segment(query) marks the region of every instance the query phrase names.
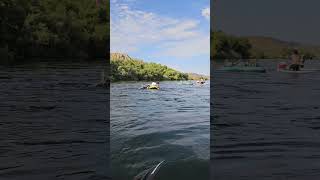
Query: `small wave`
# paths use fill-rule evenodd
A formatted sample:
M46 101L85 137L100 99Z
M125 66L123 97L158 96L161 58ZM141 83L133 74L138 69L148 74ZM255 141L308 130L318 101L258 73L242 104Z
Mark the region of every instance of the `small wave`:
M31 146L36 145L53 145L70 144L99 144L105 143L107 142L97 141L90 142L92 141L75 140L65 140L63 141L43 141L27 142L18 142L15 144L20 145L33 145Z
M29 106L29 109L32 110L49 110L47 111L55 109L57 106L55 105L53 106Z
M91 171L89 170L87 171L80 171L68 173L60 174L61 175L56 175L56 177L71 176L82 174L90 174L95 173L95 171Z

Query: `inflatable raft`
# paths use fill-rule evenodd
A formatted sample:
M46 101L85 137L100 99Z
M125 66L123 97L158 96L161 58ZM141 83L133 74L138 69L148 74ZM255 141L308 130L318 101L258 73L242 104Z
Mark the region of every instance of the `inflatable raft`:
M161 88L158 86L151 85L146 88L149 89L159 90Z
M287 63L283 62L279 63L278 66L277 71L280 72L285 73L300 74L308 73L319 72L320 70L320 69L313 69L299 68L301 69L297 71L291 70L288 68L289 66Z

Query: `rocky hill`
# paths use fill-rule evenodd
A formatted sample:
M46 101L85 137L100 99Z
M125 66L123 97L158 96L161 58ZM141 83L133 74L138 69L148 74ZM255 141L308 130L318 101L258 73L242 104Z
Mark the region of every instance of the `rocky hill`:
M210 76L200 74L194 73L188 73L188 79L191 80L200 80L202 78L206 80L210 79Z
M129 55L122 53L110 53L110 59L113 60L132 60L134 59L129 56Z
M295 42L291 42L280 40L275 38L258 36L251 36L247 37L244 38L247 38L252 46L251 51L250 51L252 56L259 58L284 58L288 55L288 51L290 51L290 49L296 48L300 50L301 52L305 54L305 53L312 54L317 57L320 57L320 46L309 45Z

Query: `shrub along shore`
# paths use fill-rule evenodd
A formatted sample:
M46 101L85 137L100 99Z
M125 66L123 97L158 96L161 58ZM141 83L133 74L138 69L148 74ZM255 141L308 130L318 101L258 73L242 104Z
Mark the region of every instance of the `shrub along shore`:
M194 75L192 76L187 73L180 72L164 65L156 63L149 62L145 62L141 60L132 58L125 54L115 53L111 53L110 62L111 65L110 74L111 81L152 81L175 80L194 80L199 79L203 76L200 75L198 76ZM208 79L204 75L203 78Z

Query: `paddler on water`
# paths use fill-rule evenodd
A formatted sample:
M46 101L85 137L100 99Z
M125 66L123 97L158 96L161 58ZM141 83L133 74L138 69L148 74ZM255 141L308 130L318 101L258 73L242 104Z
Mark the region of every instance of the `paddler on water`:
M205 82L205 81L202 77L200 80L201 85L202 84L206 83Z
M159 89L160 88L160 84L157 80L157 82L153 82L150 84L148 84L142 87L142 89Z
M199 80L197 81L195 82L199 84L204 84L205 82L205 81L201 76L200 81Z
M290 58L291 60L291 65L289 66L289 70L298 71L300 70L301 66L303 66L302 59L297 49L294 49Z
M158 87L159 89L160 86L158 81L156 82L152 82L150 86Z

